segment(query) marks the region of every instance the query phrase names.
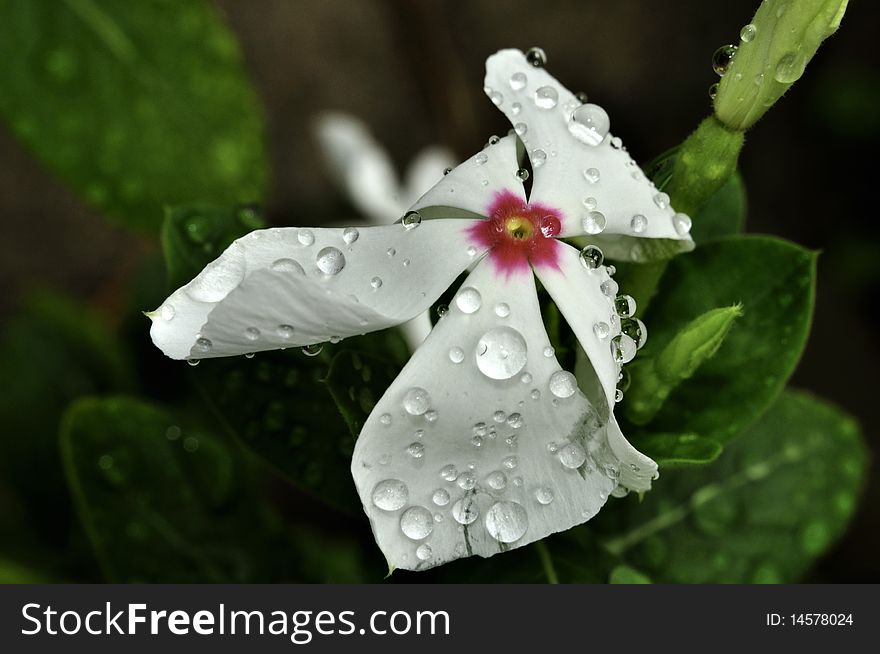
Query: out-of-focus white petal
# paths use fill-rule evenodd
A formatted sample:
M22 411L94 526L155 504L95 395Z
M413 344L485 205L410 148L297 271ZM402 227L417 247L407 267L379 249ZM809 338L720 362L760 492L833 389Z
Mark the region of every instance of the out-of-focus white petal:
M455 168L456 160L453 154L448 148L434 145L421 150L410 163L406 171L402 200L402 211L414 203L433 186L443 178L445 170Z
M255 231L236 241L190 283L174 292L152 316L151 337L166 355L176 359L216 357L319 343L396 325L422 313L482 252L470 245L465 231L472 221L434 219L409 230L398 224L357 229L319 228L312 229L282 228Z
M687 230L689 222L675 214L666 196L657 190L618 140L608 132L608 115L594 104L584 105L544 69L531 66L519 50L509 49L498 52L487 59L485 83L487 91L496 103L501 98L499 107L514 125L526 148L533 166L534 178L530 201L544 203L561 209L564 214L563 237L584 234L678 241L669 245L681 250L691 250L693 245ZM606 248L606 254L625 255L637 241L631 239L625 248ZM639 259L644 257L637 248L630 258Z
M324 113L314 121L314 133L330 172L337 184L346 191L348 196L357 209L366 215L374 224L386 224L399 218L404 204L398 179L391 161L386 151L372 136L364 124L352 116L341 113Z
M529 543L581 523L596 514L627 473L619 456L631 456L620 444L615 423L604 420L578 389L574 376L560 369L542 322L533 276L527 272L499 278L490 262L481 262L466 280L449 309L371 413L357 441L352 464L354 480L378 542L392 568L425 569L472 553L484 557Z
M516 136L510 135L489 146L456 167L418 200L412 207L426 217L456 217L470 214L484 216L497 193L509 191L525 199L524 189L521 181L517 178L518 164L516 154Z

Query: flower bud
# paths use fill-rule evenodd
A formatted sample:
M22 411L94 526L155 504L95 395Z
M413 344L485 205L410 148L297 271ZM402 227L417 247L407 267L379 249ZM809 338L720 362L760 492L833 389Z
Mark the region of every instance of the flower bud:
M801 75L823 40L837 30L847 6L848 0L764 0L750 23L743 28L738 50L724 72L714 101L716 117L730 129L745 130L754 124Z

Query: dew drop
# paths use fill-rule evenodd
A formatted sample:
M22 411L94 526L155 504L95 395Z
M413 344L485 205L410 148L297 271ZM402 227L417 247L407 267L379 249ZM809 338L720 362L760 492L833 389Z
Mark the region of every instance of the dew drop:
M633 297L625 294L623 295L619 295L615 300L615 309L618 315L622 318L627 318L633 315L636 310L636 303Z
M528 127L525 123L519 122L514 125L514 130L517 136L522 137L528 132Z
M610 118L603 108L595 104L588 103L580 106L571 114L568 123L569 132L580 142L590 146L597 146L602 143L610 128Z
M200 337L196 339L194 348L196 351L204 353L209 352L213 348L213 344L211 340L203 337Z
M514 455L511 455L504 458L502 462L502 466L507 469L511 470L515 469L518 465L518 457Z
M712 57L712 65L714 72L720 76L725 75L737 51L737 46L728 44L720 47L716 50Z
M525 365L527 360L527 346L525 340L521 334L513 328L504 326L495 328L488 331L479 339L476 349L476 359L479 370L487 377L494 379L508 379L519 373Z
M472 314L479 310L481 306L482 300L481 294L474 287L466 287L459 292L455 300L457 308L466 314Z
M716 98L718 91L719 85L718 83L714 83L709 87L708 92L708 94L710 98L710 99L714 100Z
M546 346L543 351L543 356L546 358L550 358L554 356L555 352L554 348L551 346Z
M586 459L586 453L583 447L577 442L570 442L558 450L559 459L563 466L570 469L577 469L585 463Z
M494 471L487 476L486 482L489 487L495 490L501 490L505 488L507 484L507 479L505 474L500 471Z
M666 209L669 205L670 199L667 193L660 192L655 195L653 199L656 206L661 209Z
M474 161L478 165L484 165L488 160L488 156L485 152L480 152L475 156Z
M692 224L691 218L687 214L681 213L676 213L672 219L673 226L676 232L681 236L687 235L690 231Z
M430 408L430 395L425 389L418 387L413 387L406 392L403 399L403 408L409 414L415 416L423 415Z
M600 284L600 289L602 293L608 297L614 297L618 293L619 287L616 281L609 278Z
M323 345L319 343L316 344L306 345L301 348L302 353L307 356L312 357L319 355L323 349Z
M627 363L635 357L637 350L637 344L631 337L625 334L619 334L611 339L611 348L613 357L616 362L623 364Z
M520 168L515 173L516 178L521 182L524 182L528 180L530 175L528 169Z
M582 227L587 234L595 235L603 231L606 226L606 217L600 212L596 211L592 211L582 218Z
M421 214L417 211L410 211L405 214L401 220L401 222L406 230L409 231L418 227L421 223L422 219Z
M454 465L450 464L443 467L440 472L440 476L447 481L453 481L457 478L458 474L457 468Z
M510 109L511 114L515 116L519 114L521 110L521 104L517 102L515 102L511 104Z
M431 557L433 552L431 547L427 544L423 542L416 550L416 556L419 560L423 561L427 560Z
M271 265L271 270L279 272L301 274L306 274L301 264L294 260L289 258L281 258L274 261Z
M494 313L501 318L507 318L510 314L510 308L508 304L503 302L497 304L494 309Z
M546 486L542 486L535 490L535 497L538 502L543 505L547 505L551 503L554 499L555 495L552 489Z
M476 479L472 472L463 472L456 480L456 484L463 490L471 490L475 487L476 483Z
M419 442L413 442L408 446L406 450L409 455L413 458L419 459L423 457L425 448L423 444Z
M644 215L636 214L631 218L630 225L631 229L634 233L639 234L644 233L647 227L647 219Z
M600 171L596 168L589 168L583 171L584 178L589 182L593 184L598 182L600 179Z
M558 100L558 93L556 89L550 86L542 86L535 91L534 100L537 107L547 110L556 107Z
M518 503L511 501L496 502L486 514L484 521L488 532L496 540L503 543L511 543L517 541L526 533L528 526L528 517L525 508Z
M462 362L464 358L464 352L462 348L458 347L452 347L449 351L448 355L451 362L457 364Z
M474 498L470 496L466 496L453 504L451 511L453 519L461 525L471 525L479 516L479 512L478 508L475 504Z
M389 413L385 413L381 415L379 419L381 424L385 425L386 426L390 425L392 422L392 417Z
M434 491L432 498L433 503L438 506L445 506L449 503L450 499L450 494L446 490L441 488Z
M516 412L512 413L508 416L506 421L507 425L515 429L518 429L522 427L524 423L524 420L521 414Z
M595 323L593 329L594 333L598 338L603 339L607 338L610 333L610 329L609 325L605 322L600 321L600 322Z
M582 265L589 270L594 270L601 266L604 260L604 256L602 250L598 247L594 245L589 245L584 247L580 254L580 260Z
M291 325L285 324L280 324L276 329L276 334L281 338L286 340L291 339L294 333L294 329Z
M383 283L382 279L380 277L376 276L377 277L373 277L370 281L370 285L372 289L377 290L382 287Z
M413 506L408 509L401 515L400 524L401 531L409 538L413 540L422 540L431 534L434 526L433 516L428 510L420 506Z
M345 258L342 252L338 249L334 247L326 247L320 250L316 258L316 265L321 272L327 275L336 275L345 267Z
M637 349L641 349L645 344L647 340L647 330L645 324L640 320L636 318L626 318L621 321L621 332L627 335L636 343Z
M314 234L311 230L305 229L300 229L297 234L297 238L300 244L304 246L309 246L313 244L315 240Z
M547 62L547 57L545 51L539 47L533 47L528 49L525 55L527 62L535 68L541 68L545 66Z
M573 396L577 389L577 381L574 375L568 371L560 370L552 374L549 381L549 388L552 394L558 398L567 398Z
M350 227L344 229L343 234L343 241L348 245L353 244L359 237L359 232L356 228Z
M751 42L755 37L757 33L757 27L753 24L750 23L742 27L740 34L740 38L742 42L747 43Z
M371 498L374 505L378 508L385 511L395 511L402 508L407 504L409 497L409 490L405 483L396 479L387 479L377 483L372 492Z
M533 168L538 168L545 164L548 156L545 151L541 149L536 149L532 151L530 158Z
M517 72L512 74L509 80L509 84L512 90L517 91L523 89L527 84L527 77L525 73Z

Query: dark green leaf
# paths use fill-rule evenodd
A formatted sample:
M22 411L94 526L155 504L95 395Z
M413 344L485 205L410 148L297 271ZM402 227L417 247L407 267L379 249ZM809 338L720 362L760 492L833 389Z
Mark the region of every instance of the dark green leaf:
M197 0L182 2L129 2L125 0L30 0L0 3L0 87L0 112L18 138L34 150L40 159L95 206L106 211L123 224L157 230L164 205L192 201L240 202L260 199L266 185L267 172L259 103L246 77L238 44L208 2Z
M691 235L698 246L708 241L727 236L741 233L744 229L747 206L747 200L744 186L741 175L737 172L732 175L724 185L719 188L702 209L693 219L693 224Z
M620 501L618 515L601 514L594 522L595 529L605 531L616 522L623 526L605 541L610 551L662 583L798 582L816 559L841 535L854 512L866 475L867 454L856 422L840 410L805 393L785 392L762 418L726 448L724 455L712 465L679 469L662 475L642 501L631 496Z
M6 485L27 514L43 516L42 520L27 520L28 526L51 540L64 542L69 528L69 503L58 450L58 426L63 411L72 400L84 394L129 390L133 385L129 361L113 333L87 308L50 292L41 292L28 297L20 313L6 325L0 345L0 378L6 380L0 398L0 422L4 426L0 435L0 482Z
M21 564L0 558L0 584L43 584L50 583L54 580L47 578L45 574Z
M284 525L263 500L254 496L244 476L242 454L204 430L182 427L172 414L142 402L122 397L79 399L66 414L61 431L61 443L68 482L80 515L108 580L130 582L236 582L290 579L289 566L296 557L284 535Z
M693 432L725 443L768 408L785 384L802 353L811 321L814 299L816 254L785 241L769 237L741 236L714 242L673 260L662 281L659 300L653 303L645 319L650 334L645 355L661 351L690 320L715 307L741 304L743 311L716 354L674 390L650 425L650 431L676 433Z
M346 423L353 438L357 438L369 414L400 371L400 367L393 363L372 355L353 351L344 350L335 355L326 378L327 387Z
M734 322L743 313L739 305L710 310L694 319L679 331L661 349L653 348L653 355L643 355L628 368L632 381L626 395L625 414L630 421L636 424L645 424L655 415L672 391L684 381L693 376L700 366L714 356L722 344Z
M655 460L662 470L671 466L703 464L710 463L718 458L723 449L720 443L712 439L693 434L650 434L637 437L634 441L634 445L643 453Z
M652 584L650 578L637 570L627 565L619 565L613 569L609 577L609 584Z
M169 289L175 289L191 281L204 267L218 256L235 240L252 230L264 227L264 222L255 208L247 205L236 208L211 205L189 205L166 209L165 221L162 226L161 239L166 263Z

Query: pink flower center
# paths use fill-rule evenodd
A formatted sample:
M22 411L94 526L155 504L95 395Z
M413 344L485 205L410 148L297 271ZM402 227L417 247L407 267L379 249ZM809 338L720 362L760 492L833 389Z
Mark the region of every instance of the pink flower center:
M469 228L469 234L478 245L489 249L489 256L498 271L508 276L517 271L528 271L530 267L549 266L558 269L558 243L555 238L561 231L561 222L558 211L538 203L529 204L510 191L498 192L487 211L488 220L477 222Z

